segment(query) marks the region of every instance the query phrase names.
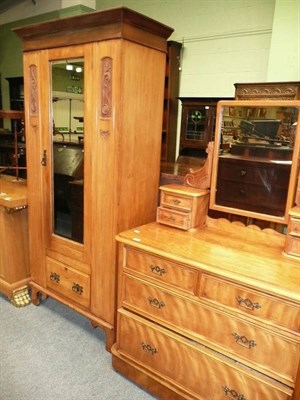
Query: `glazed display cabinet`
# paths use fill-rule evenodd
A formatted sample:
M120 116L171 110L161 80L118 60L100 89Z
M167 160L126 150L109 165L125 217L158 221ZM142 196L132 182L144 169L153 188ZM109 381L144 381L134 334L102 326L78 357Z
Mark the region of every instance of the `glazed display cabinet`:
M205 151L208 143L214 139L217 103L222 98L197 98L179 97L182 104L180 139L179 156L196 157L205 157L206 153Z

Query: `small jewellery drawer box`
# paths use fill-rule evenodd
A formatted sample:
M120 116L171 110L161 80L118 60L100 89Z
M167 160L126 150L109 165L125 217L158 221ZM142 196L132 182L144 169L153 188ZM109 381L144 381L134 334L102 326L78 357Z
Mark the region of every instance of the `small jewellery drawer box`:
M170 184L168 185L160 186L160 205L157 210L157 222L170 226L185 230L202 227L206 225L206 220L209 196L209 190L198 189L182 185Z

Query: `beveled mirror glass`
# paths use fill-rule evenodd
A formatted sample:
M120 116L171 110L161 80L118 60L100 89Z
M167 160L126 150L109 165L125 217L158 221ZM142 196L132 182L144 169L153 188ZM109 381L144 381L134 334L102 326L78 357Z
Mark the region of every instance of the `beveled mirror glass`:
M218 102L211 187L210 208L214 210L281 223L287 223L288 212L293 206L299 168L299 155L300 139L299 135L300 102L294 101L222 101Z
M84 131L83 127L84 117L83 91L84 75L84 64L83 59L59 60L51 63L52 79L52 150L53 192L52 196L53 208L53 232L57 235L73 240L83 244L83 176L84 154Z

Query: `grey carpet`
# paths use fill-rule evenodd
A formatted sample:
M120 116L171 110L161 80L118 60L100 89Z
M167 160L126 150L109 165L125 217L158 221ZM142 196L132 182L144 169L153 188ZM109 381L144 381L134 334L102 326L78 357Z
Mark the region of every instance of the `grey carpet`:
M0 295L0 400L153 400L153 397L114 371L111 365L111 355L105 349L105 337L101 328L93 329L89 320L56 301L49 298L39 306L30 305L23 308L14 308L6 298Z

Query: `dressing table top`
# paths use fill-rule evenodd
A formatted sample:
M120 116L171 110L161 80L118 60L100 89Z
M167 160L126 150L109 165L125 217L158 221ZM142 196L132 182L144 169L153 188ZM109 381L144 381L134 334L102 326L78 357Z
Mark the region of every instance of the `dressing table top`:
M225 220L215 220L208 217L208 224L205 228L182 231L153 222L119 234L117 240L122 243L136 247L142 250L153 252L157 255L179 262L186 263L203 271L218 275L226 279L232 279L242 284L252 285L259 289L293 300L300 301L300 264L297 260L287 256L283 253L285 240L285 236L274 231L270 233L259 229L242 226Z

